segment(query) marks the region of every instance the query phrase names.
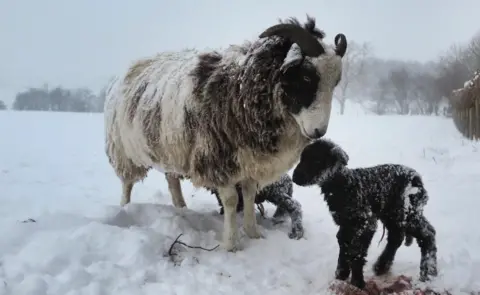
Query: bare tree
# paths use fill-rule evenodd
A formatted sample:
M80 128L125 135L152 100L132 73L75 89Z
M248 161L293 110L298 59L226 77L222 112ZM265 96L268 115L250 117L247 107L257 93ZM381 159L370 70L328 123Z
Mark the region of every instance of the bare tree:
M7 105L3 102L5 101L0 100L0 110L6 110L7 109Z
M479 30L470 41L466 47L463 53L464 55L464 59L465 63L469 68L470 72L474 72L479 69L480 69L480 32Z
M399 68L390 70L389 78L392 84L393 88L393 94L399 113L403 115L408 114L410 109L409 102L410 104L410 94L412 82L411 75L404 66Z
M339 84L336 88L334 95L335 99L339 102L340 106L340 114L343 115L345 110L345 105L346 101L349 97L351 89L360 84L362 84L363 80L362 77L364 73L364 67L366 59L369 55L371 51L371 46L367 43L360 43L350 42L346 53L343 59L343 63L342 78Z

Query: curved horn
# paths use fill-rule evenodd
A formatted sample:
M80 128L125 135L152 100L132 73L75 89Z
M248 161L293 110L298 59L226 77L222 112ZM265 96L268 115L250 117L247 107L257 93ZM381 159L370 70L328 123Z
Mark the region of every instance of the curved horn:
M288 38L293 42L299 45L302 50L306 56L317 57L325 52L325 50L318 40L311 34L306 30L298 25L290 24L280 24L267 28L263 33L259 35L259 38L263 38L273 36L278 36Z
M334 39L336 47L335 51L338 56L342 57L345 55L347 47L347 40L345 35L340 33L336 35Z

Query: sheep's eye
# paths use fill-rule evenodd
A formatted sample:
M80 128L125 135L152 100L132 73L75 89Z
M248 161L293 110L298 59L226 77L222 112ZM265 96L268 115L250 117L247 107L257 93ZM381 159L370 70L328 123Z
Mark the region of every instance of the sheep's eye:
M303 77L304 81L309 82L312 80L307 76L305 76Z

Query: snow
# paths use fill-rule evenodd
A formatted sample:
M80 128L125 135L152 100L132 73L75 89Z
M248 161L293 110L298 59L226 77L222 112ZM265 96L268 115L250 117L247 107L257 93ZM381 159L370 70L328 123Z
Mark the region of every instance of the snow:
M289 222L273 225L271 220L258 217L259 226L266 235L266 239L250 240L242 234L243 250L229 254L220 248L210 252L175 245L172 258L166 255L174 239L182 233L181 241L190 245L212 248L219 244L224 225L215 197L203 189L194 189L188 180L181 182L188 208L177 209L172 206L166 182L162 174L153 170L145 180L134 187L131 203L123 209L119 206L121 187L105 155L103 143L103 114L88 114L24 112L0 112L0 133L2 137L0 148L0 236L0 295L149 294L302 294L324 294L333 278L337 259L336 228L317 187L303 188L295 185L293 196L303 205L305 236L301 241L288 239ZM463 139L449 118L411 116L340 116L333 114L327 135L349 153L349 167L368 166L381 163L394 162L411 166L421 173L430 197L424 212L437 230L439 277L429 285L437 289L448 288L454 294L461 294L461 290L480 290L480 232L477 227L480 221L478 212L480 185L480 144ZM403 274L418 279L420 256L418 247L415 243L410 247L401 246L392 269L394 274ZM372 276L371 266L386 244L386 238L377 246L382 231L378 229L370 248L365 275ZM266 214L271 217L275 208L265 203ZM20 222L31 218L37 222Z

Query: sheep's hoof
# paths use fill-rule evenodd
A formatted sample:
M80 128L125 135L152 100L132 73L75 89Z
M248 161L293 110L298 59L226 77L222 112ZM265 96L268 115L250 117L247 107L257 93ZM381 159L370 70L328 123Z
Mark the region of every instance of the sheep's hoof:
M223 248L225 251L234 253L238 251L239 249L240 248L236 245L237 244L231 241L227 241L229 242L223 242L222 244Z
M256 239L265 238L265 235L260 232L257 227L245 227L244 229L247 236L252 239Z

